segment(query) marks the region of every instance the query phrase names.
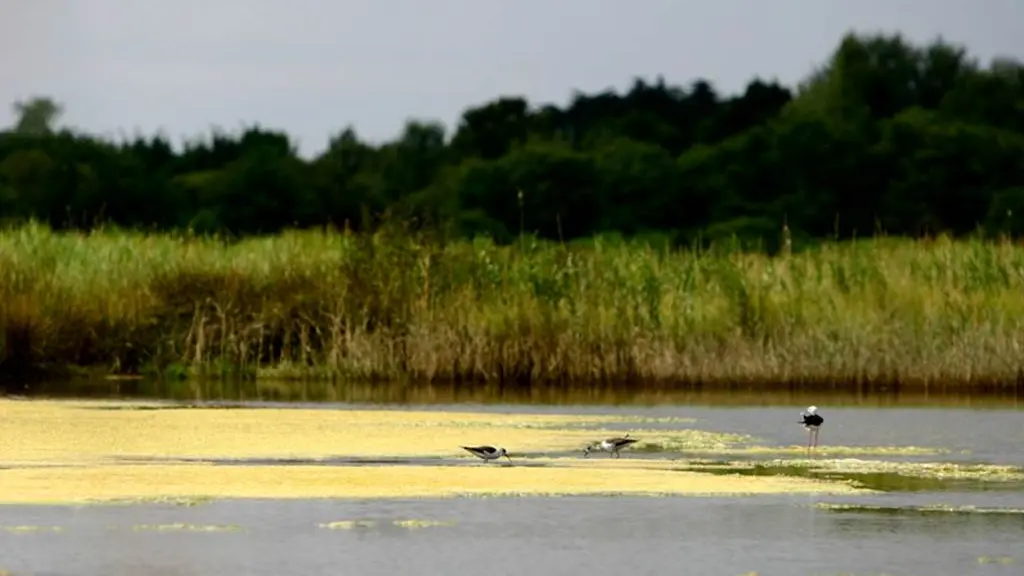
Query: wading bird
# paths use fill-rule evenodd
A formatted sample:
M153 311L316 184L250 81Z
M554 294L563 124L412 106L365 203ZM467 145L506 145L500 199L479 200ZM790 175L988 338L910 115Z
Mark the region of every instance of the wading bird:
M598 449L610 452L610 457L621 457L619 450L638 441L637 439L630 439L628 433L623 437L607 438L597 443L589 445L585 448L583 456L587 457L592 450Z
M805 411L801 412L802 421L798 422L808 431L808 451L817 446L819 430L824 421L823 417L817 414L817 407L812 405L808 407Z
M498 459L503 456L511 462L512 462L507 452L503 447L485 446L478 446L474 447L464 446L460 446L464 449L476 456L486 461Z

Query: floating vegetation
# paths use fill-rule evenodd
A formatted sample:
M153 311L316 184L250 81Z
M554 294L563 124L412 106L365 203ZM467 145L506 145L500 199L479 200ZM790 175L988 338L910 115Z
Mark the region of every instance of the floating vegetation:
M56 533L64 532L64 528L60 526L41 526L24 525L20 526L0 526L0 531L16 534L47 532Z
M359 528L369 528L375 525L375 522L371 520L345 520L318 524L318 527L333 530L349 530Z
M380 522L373 520L346 520L323 523L316 525L323 529L338 530L366 529L385 524L405 529L418 529L432 527L453 526L455 522L445 521L422 520L409 519L405 520L395 520L388 522Z
M1008 515L1024 515L1024 509L1014 508L988 508L965 505L961 506L941 505L901 506L890 506L863 504L823 503L814 503L814 507L827 511L880 514L946 515L974 515L985 514Z
M1013 557L1007 556L989 557L991 556L980 556L977 560L978 564L993 564L1010 565L1015 564L1015 560Z
M190 497L192 492L202 490L204 497L225 498L350 498L451 497L482 494L513 496L622 494L723 495L771 494L850 494L867 493L844 483L802 478L766 477L718 477L704 473L657 469L641 459L606 464L601 465L556 467L479 465L398 467L392 466L331 467L327 466L233 466L189 465L108 466L91 468L29 469L7 471L0 476L0 503L40 504L93 503L111 500L123 502L127 499L143 502L150 498Z
M132 527L132 531L155 531L159 532L176 531L199 532L242 532L242 527L235 525L201 525L181 523L174 523L170 524L160 524L152 525L150 524L136 525Z
M699 471L721 476L788 477L802 477L830 481L845 481L866 489L891 492L914 492L1024 490L1024 473L1015 467L974 464L899 462L854 460L804 460L739 461L725 462L692 461L681 466L682 470Z
M658 424L689 424L697 422L697 418L668 416L662 417L631 415L624 415L622 416L615 416L615 421L627 423Z
M141 496L137 497L104 499L95 502L107 505L121 505L125 506L145 504L150 505L168 505L182 507L194 507L212 502L214 499L208 496Z
M774 462L809 467L820 470L857 473L893 473L908 476L928 477L943 480L975 480L993 482L1024 482L1024 470L1016 466L943 462L900 462L875 460L843 459L826 460L804 459L805 460L782 461L778 460Z
M455 522L445 521L417 520L397 520L392 522L393 525L409 529L416 529L432 527L436 527L451 526L455 525Z
M322 458L344 456L461 456L460 444L500 442L515 453L574 450L606 431L585 431L578 427L629 421L630 416L515 414L398 410L348 410L257 408L140 411L88 409L102 403L46 401L17 402L0 400L4 418L0 420L0 436L6 439L4 458L25 463L74 464L116 463L122 458ZM354 433L361 439L357 444L348 441Z
M639 442L631 449L643 452L724 452L737 449L738 445L757 441L753 436L741 434L713 432L693 429L667 432L662 430L643 430L631 431L631 436L638 438Z
M663 430L639 430L630 432L637 437L644 436L634 449L645 452L674 452L694 454L743 455L779 455L784 454L807 455L807 446L776 446L760 445L761 439L750 435L714 432L699 430L684 430L667 432ZM840 446L831 445L817 448L815 453L819 457L850 455L898 456L936 455L950 452L941 448L909 446Z
M600 425L682 422L678 417L648 418L629 415L567 415L399 410L351 410L221 407L198 410L93 410L101 401L1 401L0 436L6 439L5 458L36 467L7 468L0 475L0 502L197 506L217 498L301 498L592 495L722 495L800 493L843 494L889 491L1024 489L1024 472L1009 466L822 458L829 455L872 452L887 455L916 455L940 452L927 447L821 447L816 458L780 458L755 462L708 459L628 458L547 458L540 455L573 452L602 437L625 434ZM732 455L805 451L803 447L761 447L753 436L691 429L659 430L637 426L628 432L640 441L630 449L644 454L657 452ZM434 465L430 458L470 458L458 446L476 443L503 444L520 463L512 466ZM379 459L354 466L330 465L351 458ZM422 466L393 466L395 459L419 458ZM126 402L112 402L110 406L133 406Z
M860 455L885 456L902 456L937 455L949 453L948 449L933 447L901 446L853 446L828 445L816 447L815 453L818 457ZM760 446L726 447L713 451L717 454L740 455L780 454L807 455L807 446L792 445L794 446ZM693 453L698 450L689 450Z

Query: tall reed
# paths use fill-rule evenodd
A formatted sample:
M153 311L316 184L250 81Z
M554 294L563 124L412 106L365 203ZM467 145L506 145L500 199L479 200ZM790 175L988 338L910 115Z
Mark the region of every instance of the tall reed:
M39 369L85 366L112 372L318 378L475 380L528 382L657 381L833 384L983 386L1016 382L1024 364L1024 247L977 241L874 239L838 244L776 257L732 251L670 251L639 243L594 240L581 246L527 241L503 248L483 239L443 244L387 231L368 236L306 230L228 243L219 240L107 230L88 234L57 234L35 223L0 233L0 374L27 374Z

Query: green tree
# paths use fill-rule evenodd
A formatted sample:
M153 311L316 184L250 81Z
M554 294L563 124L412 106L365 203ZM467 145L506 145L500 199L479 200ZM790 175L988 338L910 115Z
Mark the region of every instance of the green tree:
M52 134L54 130L54 123L63 113L63 107L51 98L47 97L35 97L25 101L18 101L12 106L17 117L14 132L22 135L39 136Z

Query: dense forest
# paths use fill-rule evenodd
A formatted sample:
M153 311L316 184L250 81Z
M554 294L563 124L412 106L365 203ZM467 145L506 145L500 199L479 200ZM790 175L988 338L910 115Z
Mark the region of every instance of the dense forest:
M365 229L390 218L460 236L486 234L502 243L525 231L550 239L571 239L603 232L667 234L679 242L728 236L776 238L785 223L795 238L850 237L883 231L892 235L1016 233L1024 232L1024 64L1001 59L982 66L963 47L940 41L916 47L899 35L850 35L843 37L833 54L798 88L754 78L743 93L725 98L707 81L695 81L686 89L638 79L625 93L576 94L568 105L534 107L521 97L505 96L467 110L451 135L438 123L410 122L397 140L377 146L364 143L351 128L339 132L321 155L308 161L299 157L288 135L254 126L236 135L215 134L207 140L188 143L179 153L160 135L114 143L57 127L62 105L44 97L17 104L17 124L0 134L0 218L9 223L35 218L57 229L83 229L105 224L155 230L188 230L242 235L274 233L286 228L332 226Z

